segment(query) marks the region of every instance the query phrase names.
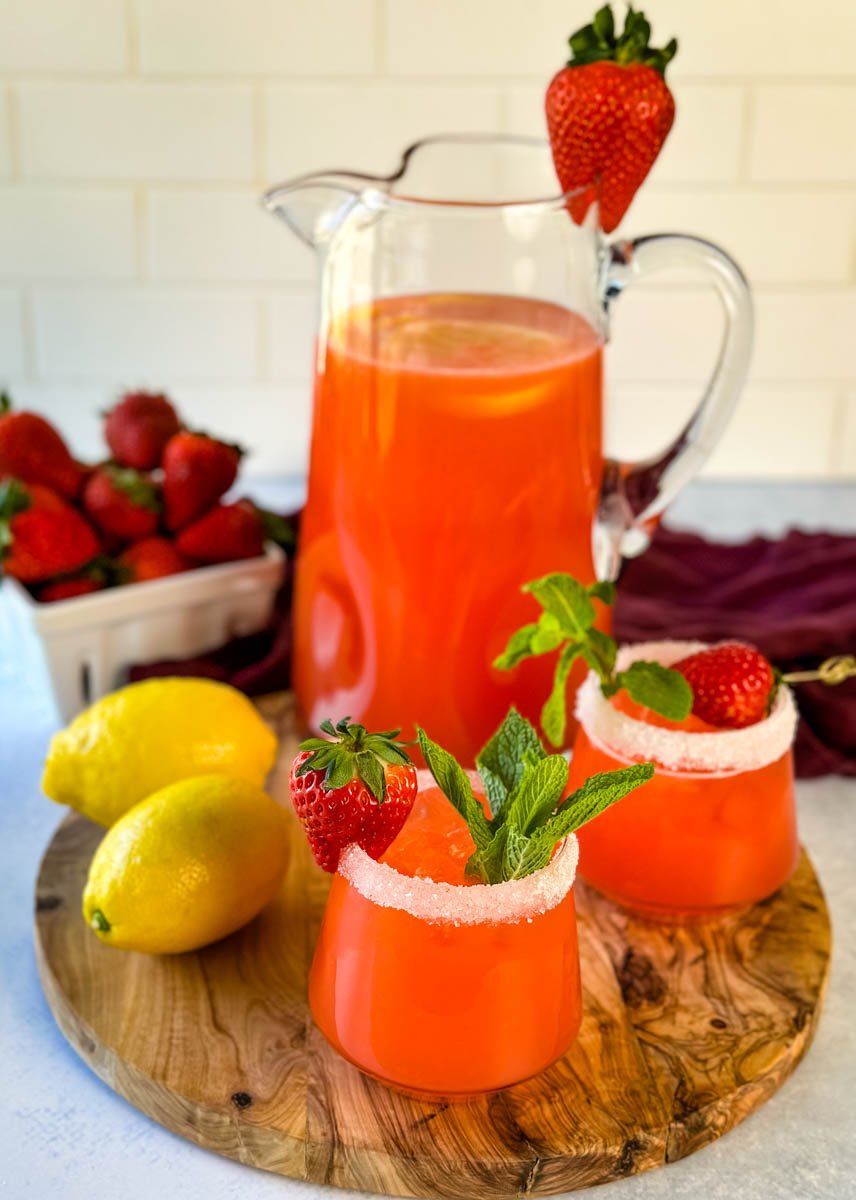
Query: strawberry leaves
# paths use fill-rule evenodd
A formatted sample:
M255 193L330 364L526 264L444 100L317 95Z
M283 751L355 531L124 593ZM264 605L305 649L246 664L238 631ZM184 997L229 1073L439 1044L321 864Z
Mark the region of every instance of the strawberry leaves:
M300 750L309 752L309 756L296 771L300 777L311 771L324 771L324 789L328 791L344 787L354 779L360 779L381 805L386 800L386 779L384 764L397 765L411 765L411 760L404 747L410 743L398 741L399 729L374 733L368 732L362 724L352 723L346 716L335 725L329 719L322 722L320 727L328 738L308 738L300 744Z
M666 67L675 55L678 47L677 40L673 38L660 50L648 46L652 28L643 13L628 6L623 32L616 38L614 15L608 3L597 11L592 22L578 30L570 37L571 58L567 65L573 67L584 66L593 62L610 61L625 65L637 63L651 67L663 76Z
M554 673L553 688L541 711L541 726L551 745L558 747L563 744L567 723L566 686L571 667L581 657L598 678L604 695L610 697L623 688L639 704L671 720L682 720L690 713L693 701L692 689L682 675L655 662L637 661L621 672L615 672L617 648L613 639L595 627L596 613L594 600L610 606L614 602L615 590L613 583L600 581L586 587L569 574L553 573L523 585L523 591L534 596L543 610L537 622L527 624L512 634L506 649L493 663L498 669L510 670L527 658L551 652L561 647Z
M547 755L533 727L512 708L501 726L479 754L476 764L488 798L490 818L474 795L468 776L450 754L432 742L421 728L418 732L419 744L434 779L467 824L476 849L467 864L467 873L489 884L521 878L547 865L558 842L653 776L653 764L642 764L595 776L563 803L562 797L568 781L569 765L563 754Z

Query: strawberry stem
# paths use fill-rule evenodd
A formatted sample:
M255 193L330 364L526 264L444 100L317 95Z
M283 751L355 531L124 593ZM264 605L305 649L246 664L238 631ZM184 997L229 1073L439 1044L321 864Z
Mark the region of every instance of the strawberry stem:
M381 805L386 799L386 765L412 765L405 748L409 743L397 740L400 729L371 733L361 724L351 722L348 716L334 724L329 718L321 722L320 728L328 738L310 738L300 743L300 750L311 752L297 771L299 777L312 770L325 772L322 788L328 791L344 787L354 779L360 779Z
M0 417L12 411L13 405L11 397L4 389L0 394Z
M595 62L608 61L626 66L637 64L649 66L664 76L666 67L676 54L678 46L677 40L673 38L661 49L655 49L649 45L651 26L643 13L628 6L623 32L616 38L614 16L608 3L596 12L593 22L576 31L570 38L571 57L567 64L571 67L582 66Z

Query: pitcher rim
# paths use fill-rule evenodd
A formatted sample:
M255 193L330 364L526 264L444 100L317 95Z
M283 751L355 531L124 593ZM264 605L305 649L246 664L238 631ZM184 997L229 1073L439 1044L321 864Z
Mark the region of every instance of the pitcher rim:
M505 133L476 132L466 132L431 134L412 142L402 151L397 167L387 175L336 168L315 170L271 186L261 195L261 203L269 211L275 211L279 205L279 198L309 184L341 189L355 195L371 190L372 185L382 194L385 203L436 208L459 208L490 211L511 208L550 208L563 207L571 200L591 191L592 184L564 191L560 190L549 195L527 199L495 200L463 200L414 196L393 193L388 189L405 176L411 159L416 152L426 146L449 144L468 145L485 144L517 146L536 148L550 148L546 137Z

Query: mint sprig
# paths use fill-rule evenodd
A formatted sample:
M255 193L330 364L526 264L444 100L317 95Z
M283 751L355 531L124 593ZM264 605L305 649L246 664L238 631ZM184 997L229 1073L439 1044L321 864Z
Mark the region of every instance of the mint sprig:
M409 743L398 741L399 729L373 733L346 716L334 726L330 719L321 722L320 728L329 738L309 738L300 743L300 750L311 752L296 772L301 777L311 770L324 772L323 788L327 791L345 787L355 778L360 779L381 804L386 800L386 780L385 765L413 765L405 748Z
M418 738L425 760L437 784L466 822L476 850L467 862L466 873L490 884L522 878L548 865L557 843L653 776L653 764L645 763L591 777L580 789L563 801L570 766L562 754L547 755L533 727L512 707L505 720L477 757L477 767L488 801L488 815L474 795L469 778L457 761L419 729Z
M534 596L543 609L538 621L524 626L513 633L505 650L493 663L499 669L510 670L526 659L559 650L551 692L541 711L541 726L551 745L558 747L563 744L567 723L566 683L572 666L581 657L598 677L604 695L609 698L624 688L635 702L673 721L683 720L691 711L693 700L692 689L682 675L655 662L639 660L620 673L615 670L617 647L613 639L594 626L597 616L594 600L610 606L615 600L615 585L604 581L585 586L569 574L553 573L525 584L522 590Z

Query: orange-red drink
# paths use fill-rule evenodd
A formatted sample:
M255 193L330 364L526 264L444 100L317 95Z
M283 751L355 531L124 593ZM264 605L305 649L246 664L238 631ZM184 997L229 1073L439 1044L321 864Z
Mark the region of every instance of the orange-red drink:
M771 714L763 721L741 729L716 730L692 716L679 726L633 706L621 693L608 702L591 676L579 691L577 709L580 726L574 748L568 789L573 789L594 772L618 769L633 761L656 761L655 778L580 830L580 873L592 885L628 909L662 920L703 919L759 901L779 888L793 872L798 856L791 747L797 715L788 687L780 686ZM672 642L627 647L619 655L620 670L639 657L668 665L702 648L701 644Z
M513 703L534 722L550 687L551 664L533 658L511 676L490 667L512 630L528 620L529 602L520 593L521 584L548 571L568 571L583 581L592 581L591 532L601 475L601 347L599 335L583 318L555 304L500 295L427 294L381 300L334 316L319 355L309 489L302 525L295 600L294 684L306 719L315 729L327 714L346 714L376 729L403 725L408 737L417 721L462 761L470 761Z
M331 888L310 977L310 1005L317 1025L336 1050L364 1071L394 1086L420 1094L465 1095L497 1089L534 1075L564 1053L579 1029L581 1009L577 935L572 887L577 853L574 835L562 845L547 868L519 880L489 885L465 882L464 867L474 847L466 825L432 781L421 789L405 826L379 863L355 845L345 850Z

